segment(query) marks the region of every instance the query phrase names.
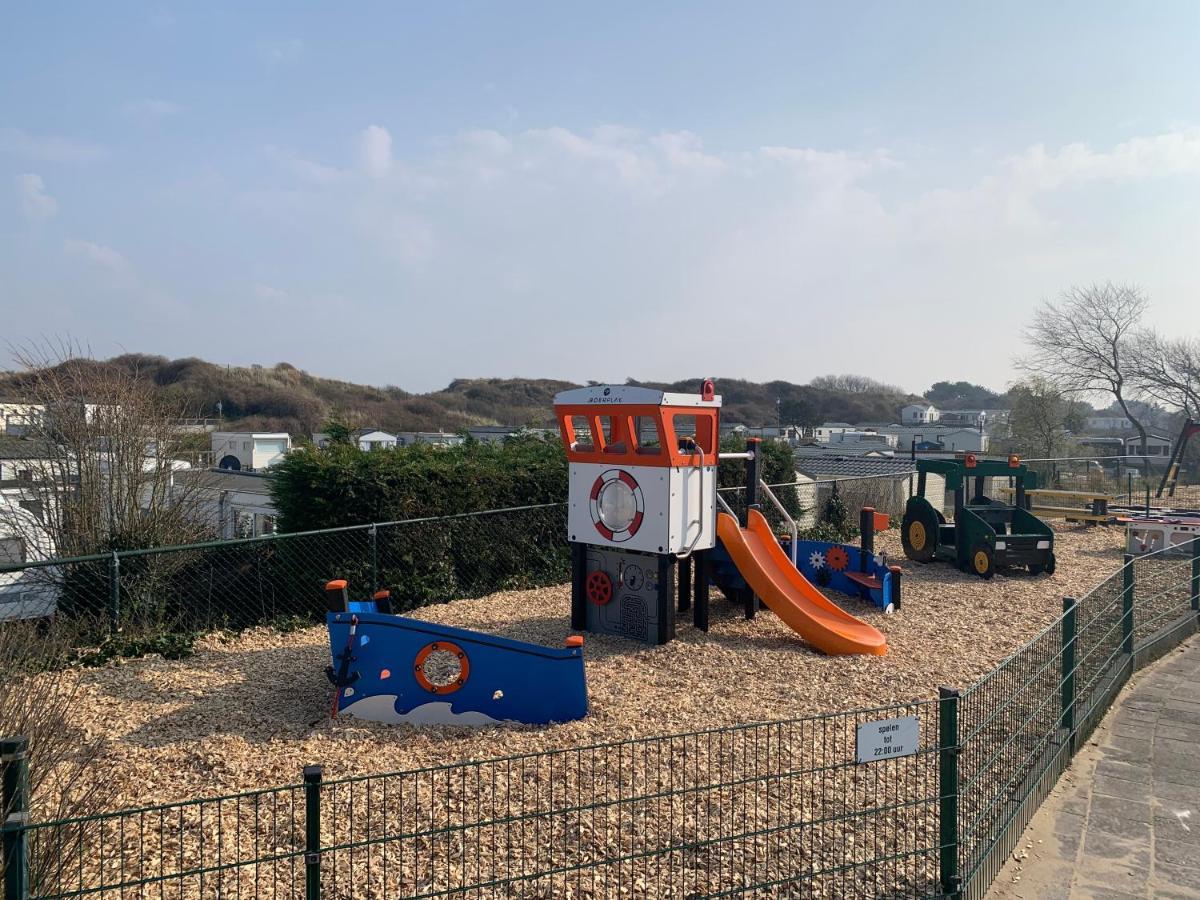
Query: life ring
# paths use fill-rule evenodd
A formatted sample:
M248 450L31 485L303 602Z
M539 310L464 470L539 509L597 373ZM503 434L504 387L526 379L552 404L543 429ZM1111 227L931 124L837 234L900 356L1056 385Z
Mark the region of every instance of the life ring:
M426 645L417 653L414 663L414 676L420 686L431 693L438 694L448 694L459 690L465 683L469 674L469 658L459 645L446 641L438 641ZM436 684L430 680L424 669L424 665L428 657L435 651L447 652L457 657L459 665L459 671L457 677L447 684Z
M607 540L616 543L624 542L632 538L640 528L644 518L645 503L642 490L634 477L626 471L614 468L602 472L596 479L590 491L590 514L594 525L599 534ZM614 529L605 524L601 517L599 503L602 492L613 482L623 483L632 493L635 505L635 513L623 528Z

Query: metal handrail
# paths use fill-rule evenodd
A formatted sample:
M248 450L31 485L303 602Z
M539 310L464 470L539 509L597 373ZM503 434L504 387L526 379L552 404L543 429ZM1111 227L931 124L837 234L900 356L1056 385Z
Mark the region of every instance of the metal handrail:
M701 499L696 519L687 525L688 531L694 523L697 528L696 534L686 550L674 554L679 559L685 559L689 557L703 534L704 517L703 512L704 484L703 479L705 464L705 458L703 448L693 440L691 445L698 456L698 463L697 468L699 479L699 492Z
M790 554L792 566L797 567L798 526L794 519L784 507L765 481L760 479L759 488L772 503L787 523L791 533Z

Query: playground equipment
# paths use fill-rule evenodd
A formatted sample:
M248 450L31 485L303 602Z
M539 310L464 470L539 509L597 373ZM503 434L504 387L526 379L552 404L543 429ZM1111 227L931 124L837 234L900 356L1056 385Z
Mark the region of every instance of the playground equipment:
M1126 525L1126 552L1135 556L1156 552L1166 547L1175 548L1181 553L1191 553L1192 541L1200 536L1200 512L1164 512L1159 514L1149 514L1124 517L1117 520Z
M568 535L572 554L572 629L630 637L651 644L662 644L676 637L674 594L678 576L680 609L687 609L695 586L694 625L708 630L708 580L704 554L714 546L719 402L711 381L706 381L699 395L664 392L636 386L601 385L562 392L553 401L569 463Z
M889 565L885 557L874 553L874 533L889 526L889 517L867 506L860 511L860 544L856 546L848 544L810 540L795 540L794 550L792 537L778 537L781 548L805 578L822 589L828 588L872 602L877 608L890 613L900 608L902 571L899 566ZM740 575L723 546L719 544L712 556L714 582L728 595L743 598L750 587Z
M340 713L389 724L439 725L546 724L585 717L588 708L581 636L568 637L565 648L552 648L393 615L387 591L377 592L370 601L350 601L345 580L334 580L325 585L329 608L327 616L332 662L326 673L335 689L331 712L334 718Z
M939 559L954 561L960 568L990 579L998 567L1024 565L1034 574L1054 572L1056 563L1053 551L1054 530L1026 509L1026 492L1036 486L1036 475L1012 455L1006 461L978 459L973 453L957 459L923 459L917 461L918 480L916 494L908 500L902 524L902 542L907 557L921 563ZM927 476L931 473L943 475L947 491L954 491L954 521L948 524L943 513L926 499ZM985 478L1000 477L1011 480L1015 493L1015 504L989 499L984 493ZM967 488L974 488L968 499Z
M885 653L887 645L879 631L840 610L805 579L782 551L757 506L759 441L751 439L744 453L717 453L720 401L710 380L705 380L698 395L665 392L636 386L600 385L563 392L555 397L555 411L569 464L568 534L572 556L572 628L633 638L649 644L662 644L676 637L676 583L680 612L692 607L695 627L708 631L710 555L719 538L751 592L746 615L752 616L754 594L813 646L828 653ZM741 520L717 511L717 463L721 458L743 458L747 464L748 504Z

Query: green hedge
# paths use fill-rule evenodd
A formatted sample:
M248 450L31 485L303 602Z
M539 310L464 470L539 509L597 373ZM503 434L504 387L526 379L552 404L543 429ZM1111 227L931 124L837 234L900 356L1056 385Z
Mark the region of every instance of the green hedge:
M499 445L470 441L455 447L418 446L366 452L345 443L325 449L301 448L271 471L280 532L298 532L350 525L440 517L539 504L563 504L567 497L567 462L560 442L520 437ZM319 551L279 546L279 554L288 557L288 571L303 573L296 583L313 585L335 573L348 578L356 595L373 584L391 589L400 609L462 597L479 596L496 590L559 583L570 575L564 505L549 508L428 522L414 522L378 529L374 560L359 549L338 554L346 539L332 540ZM761 477L775 483L794 481L792 453L786 443L762 442ZM719 482L722 487L743 487L745 482L745 461L728 460L719 464ZM722 441L722 451L745 450L745 439L731 434ZM782 492L781 500L796 514L800 511L794 492Z
M277 528L285 533L342 526L440 516L566 500L567 466L561 444L534 438L512 438L501 444L470 441L455 447L416 446L365 452L349 445L334 445L328 449L302 448L293 452L272 470L272 492L278 515Z

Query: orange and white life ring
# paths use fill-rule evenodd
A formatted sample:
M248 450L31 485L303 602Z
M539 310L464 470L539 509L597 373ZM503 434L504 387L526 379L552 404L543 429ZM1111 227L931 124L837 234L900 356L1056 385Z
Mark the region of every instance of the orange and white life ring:
M596 479L590 491L590 514L596 530L607 540L617 543L627 541L637 533L644 519L645 504L642 489L634 477L626 471L614 468L602 472ZM635 512L628 524L622 529L610 529L600 517L599 500L602 492L611 482L621 481L632 492L635 503Z

